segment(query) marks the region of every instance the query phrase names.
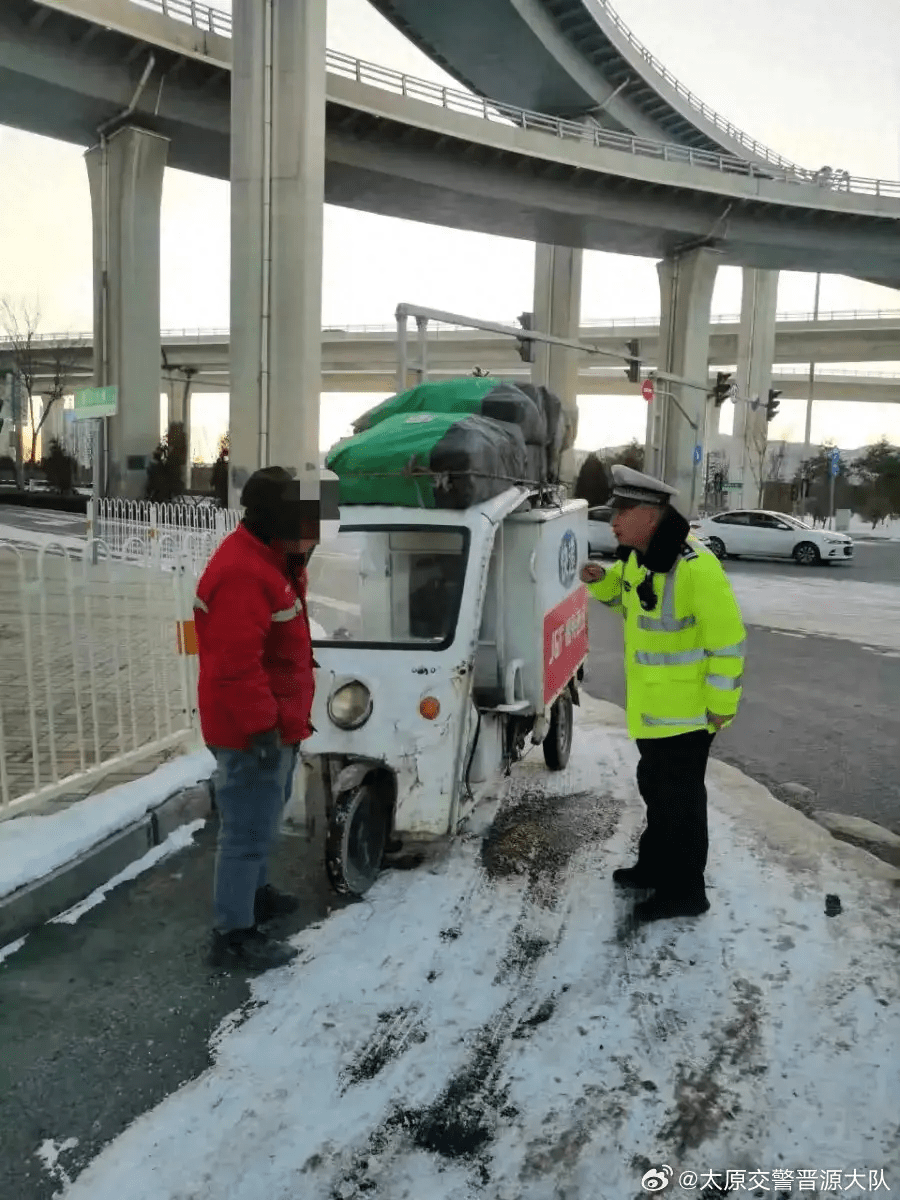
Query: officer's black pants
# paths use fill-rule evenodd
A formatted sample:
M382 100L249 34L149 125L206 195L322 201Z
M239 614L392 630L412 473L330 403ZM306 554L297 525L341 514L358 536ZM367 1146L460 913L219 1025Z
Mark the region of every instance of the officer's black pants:
M708 854L707 803L705 773L714 735L704 730L660 739L638 739L637 744L640 754L637 776L638 787L647 809L647 827L639 841L638 868L655 882L657 894L694 897L705 895L704 873Z

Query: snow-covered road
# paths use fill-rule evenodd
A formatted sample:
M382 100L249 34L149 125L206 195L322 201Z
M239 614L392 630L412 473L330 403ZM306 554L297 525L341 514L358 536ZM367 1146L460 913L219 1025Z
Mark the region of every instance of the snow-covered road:
M742 574L731 574L730 579L746 623L816 635L840 638L900 653L900 587L830 578L824 573L801 578L788 578L775 575Z
M891 869L838 842L727 765L711 765L711 912L699 919L634 928L627 899L614 893L609 871L630 858L643 815L632 780L636 753L619 726L619 711L584 697L570 769L554 777L532 758L516 772L486 840L486 822L414 872L386 873L366 899L295 938L303 953L295 965L254 982L252 1006L225 1023L214 1040L214 1066L127 1129L64 1193L73 1200L319 1200L371 1196L383 1200L628 1199L640 1194L643 1173L666 1164L675 1173L668 1195L700 1195L707 1172L744 1171L742 1190L794 1194L804 1181L880 1171L893 1192L900 1190L898 945ZM831 919L824 914L826 892L839 895L843 912ZM699 1187L677 1183L685 1171L700 1174ZM58 1147L68 1132L51 1131Z

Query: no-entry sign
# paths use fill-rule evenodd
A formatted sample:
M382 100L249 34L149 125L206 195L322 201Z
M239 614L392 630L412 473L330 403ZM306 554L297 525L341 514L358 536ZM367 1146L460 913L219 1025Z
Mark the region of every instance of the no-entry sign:
M654 385L652 380L648 378L644 380L641 390L641 393L643 397L648 403L652 401L654 396Z

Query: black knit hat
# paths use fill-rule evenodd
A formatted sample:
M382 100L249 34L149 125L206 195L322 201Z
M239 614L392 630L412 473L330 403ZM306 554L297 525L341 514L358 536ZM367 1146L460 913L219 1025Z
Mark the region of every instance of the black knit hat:
M274 540L318 539L317 514L308 512L300 497L300 486L285 468L276 465L256 470L250 477L242 490L240 501L245 510L244 524L260 539L267 542Z

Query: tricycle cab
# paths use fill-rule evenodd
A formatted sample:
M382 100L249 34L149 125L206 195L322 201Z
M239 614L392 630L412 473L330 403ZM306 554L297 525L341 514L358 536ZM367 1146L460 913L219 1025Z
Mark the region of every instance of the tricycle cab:
M308 607L318 668L312 737L303 744L308 812L325 811L329 875L338 890L362 892L375 877L391 833L404 840L452 835L480 797L521 754L529 732L536 743L550 737L544 753L550 766L564 766L571 737L571 702L578 699L574 681L587 653L586 594L577 573L588 552L586 504L582 501L542 502L538 494L520 486L464 511L367 506L342 507L340 535L318 547L309 564Z

